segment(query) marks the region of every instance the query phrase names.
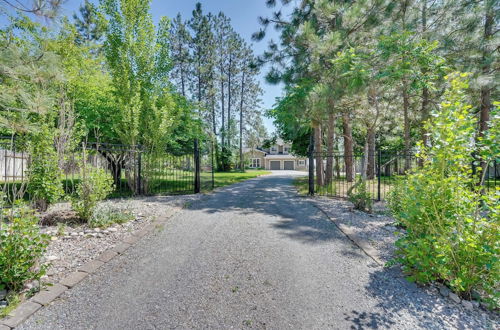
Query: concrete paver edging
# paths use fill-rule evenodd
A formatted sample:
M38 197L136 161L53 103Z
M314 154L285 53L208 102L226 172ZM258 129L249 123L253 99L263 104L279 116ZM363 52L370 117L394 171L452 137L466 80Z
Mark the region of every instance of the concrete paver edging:
M319 210L329 219L334 223L337 228L348 238L357 246L369 257L377 263L378 265L383 267L385 263L382 260L377 250L373 248L367 240L362 238L356 234L354 230L350 228L350 227L336 221L324 210L316 203L312 199L312 204Z
M63 278L60 282L41 291L31 298L22 303L16 308L8 314L8 316L0 320L0 330L9 330L15 328L44 306L48 305L61 296L64 292L78 284L89 275L95 273L100 267L109 262L118 255L123 253L131 246L135 244L142 238L153 231L158 225L162 225L170 218L180 212L183 208L176 207L160 218L157 218L141 230L123 239L112 248L103 252L93 260L85 264L76 271Z

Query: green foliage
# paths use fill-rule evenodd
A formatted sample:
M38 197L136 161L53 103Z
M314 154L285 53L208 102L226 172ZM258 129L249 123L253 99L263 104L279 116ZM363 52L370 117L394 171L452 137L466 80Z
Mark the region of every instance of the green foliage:
M118 106L116 116L113 123L113 129L119 137L121 143L132 145L142 144L151 149L163 146L169 136L169 128L171 124L170 112L174 104L172 95L168 87L168 75L170 68L170 59L168 53L168 38L169 22L167 18L162 17L156 29L150 12L150 1L128 0L105 0L102 5L108 21L104 53L112 79L112 84Z
M79 11L80 17L75 13L73 16L78 33L76 40L77 43L82 44L93 42L99 42L103 35L105 31L106 27L106 22L104 18L98 10L96 5L92 3L88 0L85 0L83 4L80 5Z
M135 216L130 208L126 206L111 205L109 204L99 205L93 210L93 213L89 221L89 226L95 228L95 227L104 228L108 227L114 224L122 224L134 220Z
M361 177L359 177L358 181L353 185L349 188L347 192L348 200L353 203L355 209L368 213L372 213L373 206L373 202L372 197L367 188L366 180Z
M3 318L8 316L11 312L17 308L17 307L21 302L21 300L18 294L12 291L6 296L5 300L6 300L8 305L0 310L0 318Z
M28 192L37 209L44 211L51 204L58 201L63 194L63 188L61 182L61 172L58 163L58 156L53 146L52 137L48 127L44 125L37 134L36 132L29 141L30 149L31 161L28 168Z
M483 294L486 299L497 307L499 303L498 281L500 277L500 208L500 189L484 193L477 183L481 171L474 176L472 168L474 143L476 120L471 114L471 106L466 104L464 91L468 86L464 81L465 75L452 74L449 79L450 87L445 93L445 100L434 114L434 118L426 124L431 133L433 144L428 148L421 146L422 151L419 156L424 162L423 167L399 182L391 193L389 205L394 216L406 229L406 235L397 241L397 260L410 275L410 279L423 283L439 280L445 281L453 290L468 298L473 289ZM497 152L500 141L487 138L487 148L475 145L484 162L490 162L498 156ZM494 117L498 116L498 108L493 113ZM498 132L498 127L492 128L492 132Z
M308 108L308 97L313 85L308 81L303 81L302 84L293 87L287 88L285 96L278 99L275 108L267 111L267 116L273 119L273 122L277 129L278 135L286 141L292 141L291 151L296 155L306 156L308 148L311 131L311 125L310 120L304 110Z
M1 133L10 135L27 133L36 131L41 123L45 123L41 118L54 112L56 100L55 95L55 89L62 80L62 73L58 55L46 49L47 31L43 28L22 15L20 17L11 19L11 24L0 31L0 80L2 84L0 91L0 125Z
M218 171L225 172L227 172L232 171L230 170L234 168L234 162L232 153L231 149L226 146L222 146L222 147L218 156Z
M43 255L48 244L48 237L40 233L38 223L38 219L34 214L34 212L24 205L18 204L3 215L7 220L7 224L0 224L0 289L4 288L10 290L17 292L22 289L26 281L39 280L45 273L46 267L38 264L39 260Z
M81 175L81 181L76 189L76 195L72 200L72 207L81 219L90 223L93 215L94 215L94 211L99 201L100 201L107 197L113 191L113 182L112 178L105 170L98 168L93 168L89 169L83 168Z

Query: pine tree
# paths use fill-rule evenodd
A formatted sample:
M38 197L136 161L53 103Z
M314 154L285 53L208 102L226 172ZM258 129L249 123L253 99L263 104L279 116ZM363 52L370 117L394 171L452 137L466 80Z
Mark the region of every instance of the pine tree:
M172 22L170 32L170 44L172 64L173 64L171 75L173 81L179 88L181 94L185 97L187 97L189 74L191 67L192 58L190 52L191 37L181 16L180 12Z
M76 40L77 43L80 44L99 43L102 39L106 28L105 20L99 12L96 6L88 0L84 0L86 1L80 6L79 11L79 16L77 13L73 14L74 23L77 29L78 33Z

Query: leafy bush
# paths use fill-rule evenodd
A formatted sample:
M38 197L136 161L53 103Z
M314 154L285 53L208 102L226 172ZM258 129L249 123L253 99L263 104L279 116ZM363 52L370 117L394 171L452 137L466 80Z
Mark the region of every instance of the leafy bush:
M58 201L63 194L63 189L61 181L61 172L58 165L58 157L56 151L53 146L52 137L47 127L42 127L39 132L35 133L30 141L30 149L31 161L28 170L28 191L33 201L36 208L41 211L45 211L50 204Z
M98 168L91 168L90 170L84 169L81 174L81 181L76 189L76 195L72 200L72 206L74 210L82 220L89 222L99 201L104 199L113 191L113 180L111 176L102 169Z
M227 172L231 171L232 168L234 168L233 156L231 150L226 146L222 146L220 153L218 153L218 170L222 172Z
M114 224L121 224L136 219L131 209L127 206L121 206L105 204L103 205L98 205L95 209L93 214L89 222L89 227L96 227L105 228L110 226Z
M37 265L38 261L45 251L48 244L48 237L40 233L38 223L38 219L34 214L34 212L25 206L21 205L8 210L7 219L7 224L0 224L0 289L4 288L8 290L18 291L22 289L25 281L39 280L45 273L46 267Z
M465 96L462 91L468 86L463 80L464 75L459 76L455 74L450 79L451 88L445 92L445 99L431 122L427 123L427 130L431 132L432 146L428 148L421 147L422 151L419 156L424 162L423 167L397 184L389 199L389 205L394 216L406 229L406 235L397 241L397 262L401 263L405 271L410 274L410 279L423 283L439 280L445 282L456 292L469 299L473 290L482 293L483 297L493 305L498 306L499 300L498 284L500 277L500 190L484 192L478 184L482 174L480 170L474 175L472 165L475 160L470 151L475 148L483 161L487 163L498 157L499 144L498 135L498 108L492 112L492 125L488 133L476 143L474 134L477 121L469 111L471 107L465 103Z
M372 212L373 204L372 198L367 188L366 181L361 176L356 183L347 190L348 200L354 204L354 208L361 211L365 212L370 213Z

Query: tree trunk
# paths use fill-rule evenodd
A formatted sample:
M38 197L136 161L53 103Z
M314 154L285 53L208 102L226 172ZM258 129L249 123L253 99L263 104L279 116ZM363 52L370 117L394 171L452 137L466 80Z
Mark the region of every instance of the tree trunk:
M485 0L485 17L483 41L482 58L482 75L487 76L490 74L491 66L489 57L491 56L488 45L493 36L494 14L493 6L494 0ZM487 85L483 85L481 88L481 102L479 118L479 137L484 137L486 130L487 132L490 118L491 102L491 86ZM487 167L487 163L482 158L480 165L482 169L481 175L480 184L484 184L482 178L484 178Z
M368 166L368 150L369 148L368 144L369 144L367 139L365 142L365 144L363 150L362 164L361 169L361 176L363 180L366 180L367 178Z
M328 120L327 146L327 158L325 178L325 184L327 185L331 183L333 178L333 160L335 129L335 117L332 109L330 109Z
M428 120L429 114L429 105L430 99L429 92L428 88L424 86L422 90L421 118L421 124L420 122L421 130L421 138L423 146L426 147L429 145L428 136L428 132L426 131L424 123ZM422 19L422 34L425 39L425 34L427 30L427 1L422 1L422 9L421 13ZM419 167L423 167L423 159L419 157L418 162ZM422 70L422 74L426 74L426 70Z
M119 156L117 160L110 154L103 150L97 148L97 152L102 156L105 158L108 163L108 168L110 171L114 181L115 189L119 189L121 185L122 169L124 166L124 160L122 156Z
M346 182L353 182L355 178L354 163L353 141L351 124L349 114L344 112L342 116L343 129L344 145L344 158L345 166Z
M318 121L313 121L314 137L315 148L316 162L316 183L319 187L324 185L324 170L322 152L321 154L322 146L322 137L321 126Z
M186 96L185 91L185 81L184 64L183 66L184 58L183 60L180 54L182 54L182 47L181 36L179 32L178 36L178 40L179 50L178 48L179 55L181 58L180 67L181 85L181 92L183 97L185 97Z
M374 127L370 127L368 128L367 137L367 163L366 176L368 180L371 180L375 178L375 131Z
M221 128L221 144L223 148L225 145L225 116L224 97L224 87L223 76L221 76L221 113L222 117Z
M244 69L242 73L241 88L241 93L240 98L241 96L240 105L240 134L239 138L240 166L240 170L244 170L243 152L242 149L243 129L243 114L244 96L245 76L245 71Z
M409 109L409 105L408 84L405 78L403 81L403 101L404 123L404 153L405 163L404 167L405 171L409 170L411 165L410 152L411 145L410 136L410 132Z
M228 77L228 106L227 127L227 143L230 148L231 146L231 97L232 93L231 88L231 74L232 56L232 52L230 52L229 56Z

